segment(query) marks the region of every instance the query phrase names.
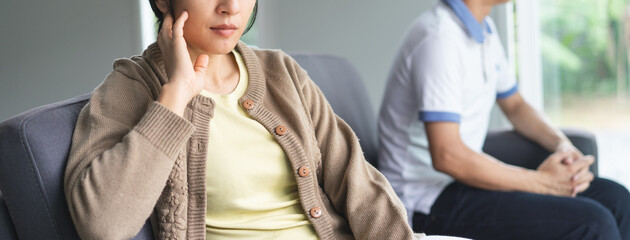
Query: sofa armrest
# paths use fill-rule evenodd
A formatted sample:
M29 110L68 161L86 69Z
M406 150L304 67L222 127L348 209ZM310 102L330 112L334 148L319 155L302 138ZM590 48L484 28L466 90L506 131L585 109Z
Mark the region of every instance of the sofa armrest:
M11 220L3 197L1 193L0 194L0 239L5 239L10 240L17 239L17 238L13 224Z
M531 169L536 169L549 155L551 153L539 145L512 130L491 130L488 133L483 149L484 152L506 163ZM598 174L598 152L596 140L594 135L587 131L576 129L562 129L563 132L578 149L586 155L593 155L595 158L595 162L589 169L596 175Z

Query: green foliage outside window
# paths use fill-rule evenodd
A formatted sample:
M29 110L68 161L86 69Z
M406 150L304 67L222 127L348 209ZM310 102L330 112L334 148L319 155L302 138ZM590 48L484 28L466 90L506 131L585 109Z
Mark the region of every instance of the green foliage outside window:
M542 37L541 42L543 61L544 95L555 94L585 96L606 96L625 95L628 91L628 71L630 36L630 19L628 13L630 5L627 0L540 0Z

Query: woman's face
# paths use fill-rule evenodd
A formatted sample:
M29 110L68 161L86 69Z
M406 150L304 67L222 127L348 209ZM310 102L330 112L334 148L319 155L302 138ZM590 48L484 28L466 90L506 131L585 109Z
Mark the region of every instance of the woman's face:
M184 35L189 49L202 53L213 54L226 54L233 50L246 28L254 7L256 0L171 0L173 3L175 18L178 18L184 10L188 12L189 16L184 26ZM166 2L163 0L158 0L158 2Z

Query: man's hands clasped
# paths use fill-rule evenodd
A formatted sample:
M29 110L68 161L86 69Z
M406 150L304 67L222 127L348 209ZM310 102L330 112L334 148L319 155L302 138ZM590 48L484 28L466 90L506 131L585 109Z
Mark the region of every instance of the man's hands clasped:
M546 159L537 169L542 176L543 184L544 188L543 193L554 195L575 197L578 194L586 190L590 186L590 182L594 179L594 174L589 169L590 165L594 163L594 157L589 155L585 156L572 145L563 143L559 145L555 152Z

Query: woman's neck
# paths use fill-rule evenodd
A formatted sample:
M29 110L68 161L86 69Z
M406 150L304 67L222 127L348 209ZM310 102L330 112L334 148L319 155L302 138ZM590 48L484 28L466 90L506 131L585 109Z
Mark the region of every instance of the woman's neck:
M231 51L230 53L224 54L207 54L209 58L208 66L206 71L204 89L210 93L223 95L231 93L236 87L240 76L239 72L239 68L234 55ZM201 53L193 49L189 49L191 60L193 64Z

